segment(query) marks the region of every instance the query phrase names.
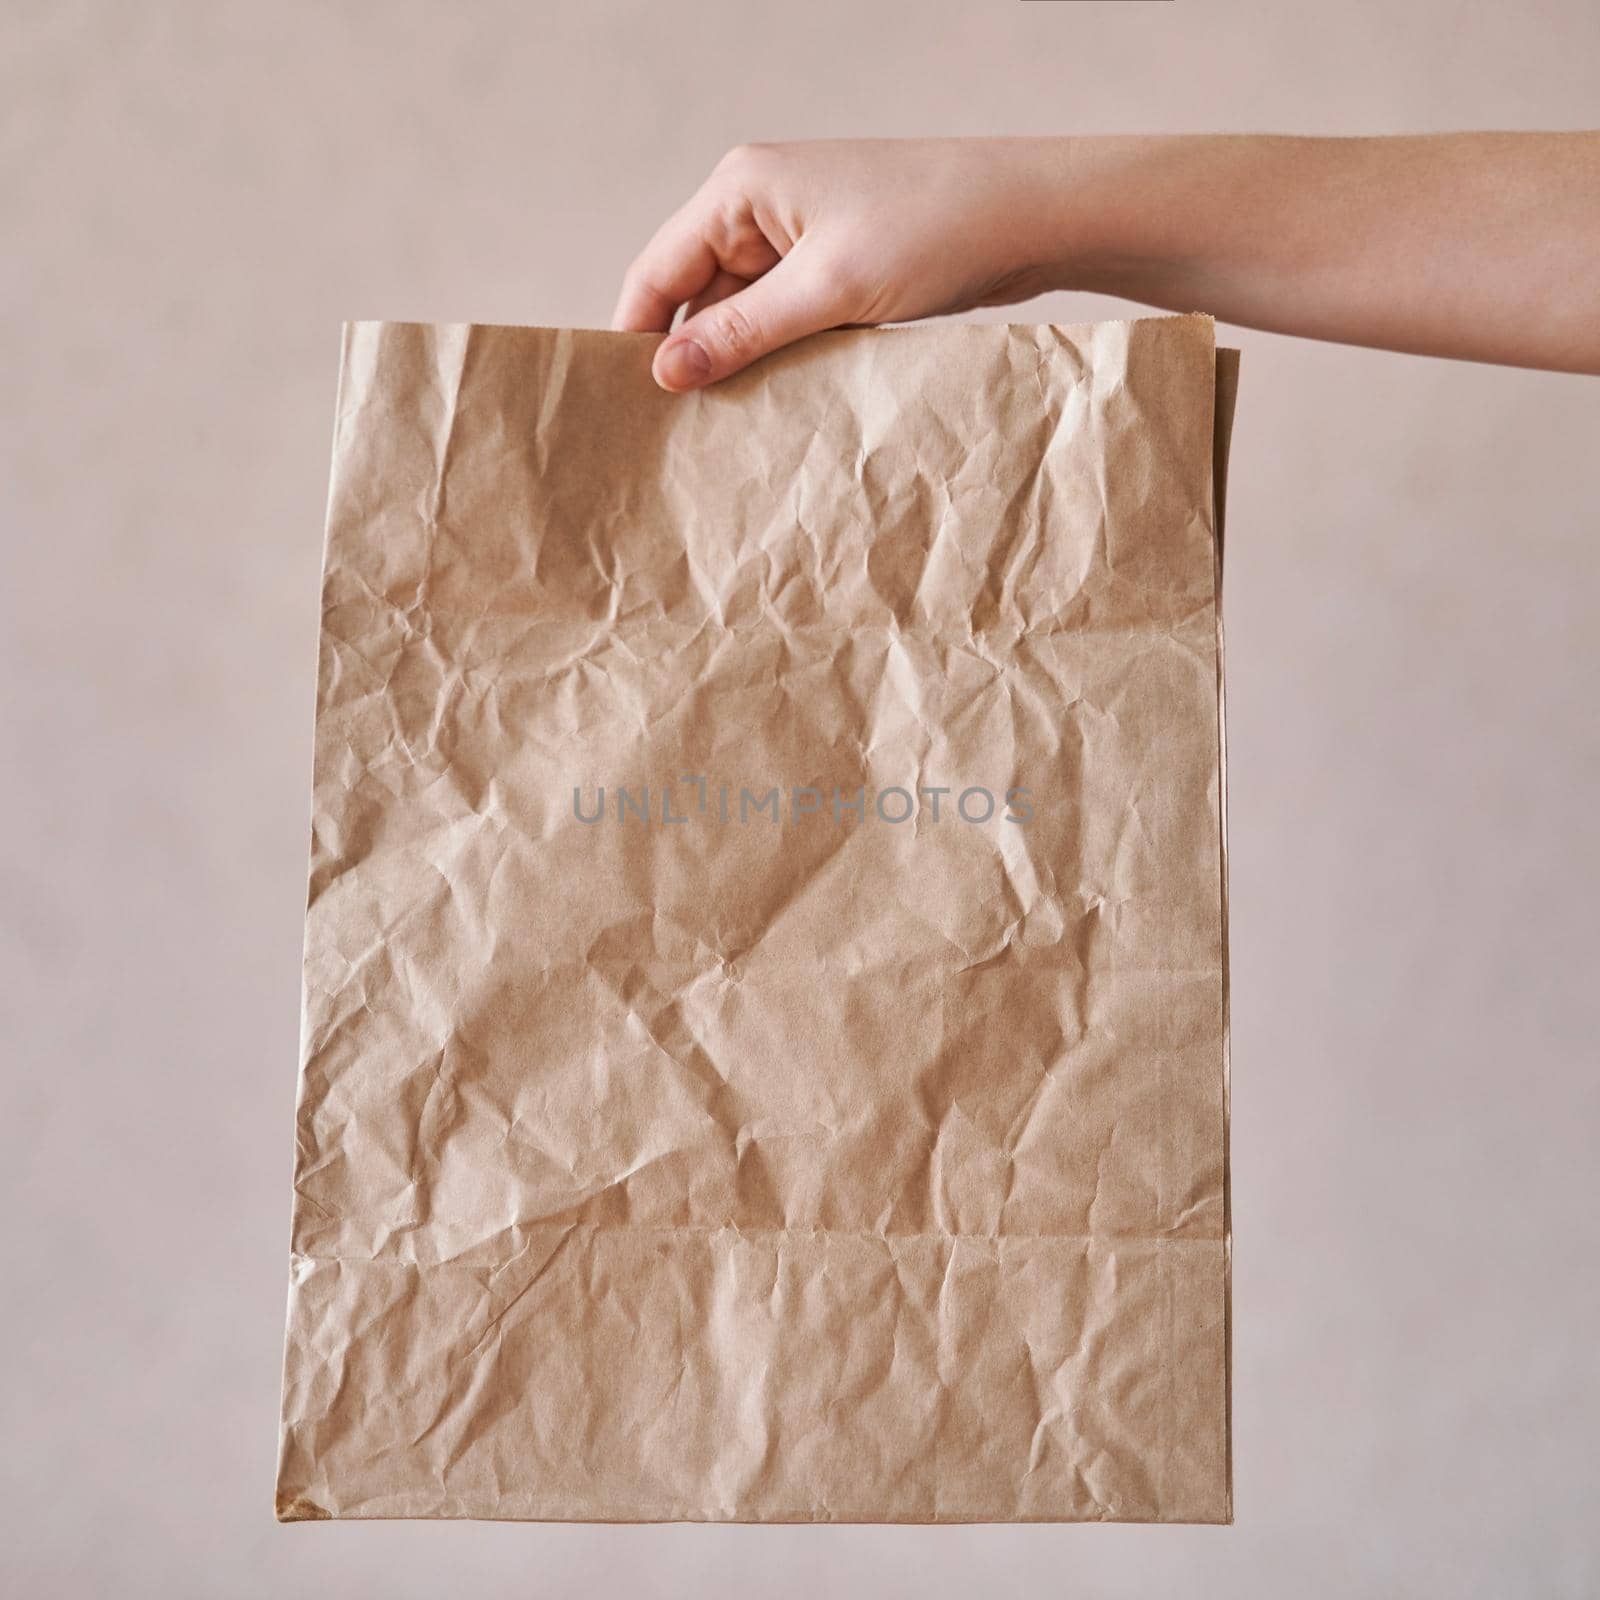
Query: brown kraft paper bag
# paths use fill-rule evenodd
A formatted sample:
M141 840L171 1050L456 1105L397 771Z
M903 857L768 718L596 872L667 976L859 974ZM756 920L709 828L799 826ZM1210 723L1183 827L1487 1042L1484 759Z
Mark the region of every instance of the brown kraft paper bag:
M777 1521L1230 1520L1225 879L1219 622L1221 481L1236 365L1202 316L1080 326L973 326L847 331L812 338L707 391L674 398L650 382L654 336L452 325L352 324L344 338L326 547L278 1516Z

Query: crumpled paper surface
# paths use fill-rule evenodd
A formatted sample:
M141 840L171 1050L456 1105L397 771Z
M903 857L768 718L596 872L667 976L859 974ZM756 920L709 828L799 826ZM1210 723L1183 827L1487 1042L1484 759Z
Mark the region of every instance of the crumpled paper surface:
M354 324L345 331L326 548L288 1330L277 1506L279 1517L468 1517L631 1520L1226 1520L1230 1517L1226 1017L1217 514L1234 367L1203 317L1083 326L972 326L841 332L810 339L709 392L671 398L649 381L653 336L462 326Z

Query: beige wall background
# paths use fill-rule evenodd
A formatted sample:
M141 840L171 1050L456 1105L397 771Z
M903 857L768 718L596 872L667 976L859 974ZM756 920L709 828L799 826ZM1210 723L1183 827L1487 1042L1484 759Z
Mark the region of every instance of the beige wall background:
M3 1098L3 1572L16 1595L1083 1595L1594 1594L1600 1586L1600 1433L1596 837L1600 384L1230 334L1245 350L1230 510L1227 585L1233 920L1236 1528L706 1529L374 1524L276 1527L270 1515L285 1270L321 526L340 319L367 316L603 325L626 259L732 141L809 135L1224 129L1324 132L1593 125L1600 117L1600 11L1591 0L1092 3L944 0L417 5L5 4L0 22L1 871ZM1018 315L1071 321L1123 308L1063 296Z

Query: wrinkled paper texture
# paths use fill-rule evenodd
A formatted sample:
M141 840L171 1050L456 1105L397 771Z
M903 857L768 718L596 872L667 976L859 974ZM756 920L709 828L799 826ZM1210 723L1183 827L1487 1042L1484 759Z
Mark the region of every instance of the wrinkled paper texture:
M1226 1520L1230 1518L1225 934L1215 462L1225 446L1234 366L1200 316L1086 326L972 326L841 332L810 339L709 392L672 398L649 380L653 335L358 323L344 336L323 593L291 1280L278 1495L279 1517L469 1517L634 1520Z

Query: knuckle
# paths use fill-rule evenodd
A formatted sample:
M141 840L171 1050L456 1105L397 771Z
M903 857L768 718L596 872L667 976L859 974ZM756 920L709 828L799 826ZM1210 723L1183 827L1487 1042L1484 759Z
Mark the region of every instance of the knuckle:
M624 286L631 290L649 288L650 266L647 254L641 253L630 262L623 276Z
M748 177L766 168L775 147L765 143L749 142L739 144L729 149L718 162L716 170L719 175L739 178Z
M666 275L663 258L664 254L662 243L659 237L654 239L633 258L624 275L624 284L632 290L647 293L656 293L661 290Z
M749 311L732 300L719 306L714 320L713 333L718 349L728 359L737 361L750 360L761 348L761 332L759 324Z

